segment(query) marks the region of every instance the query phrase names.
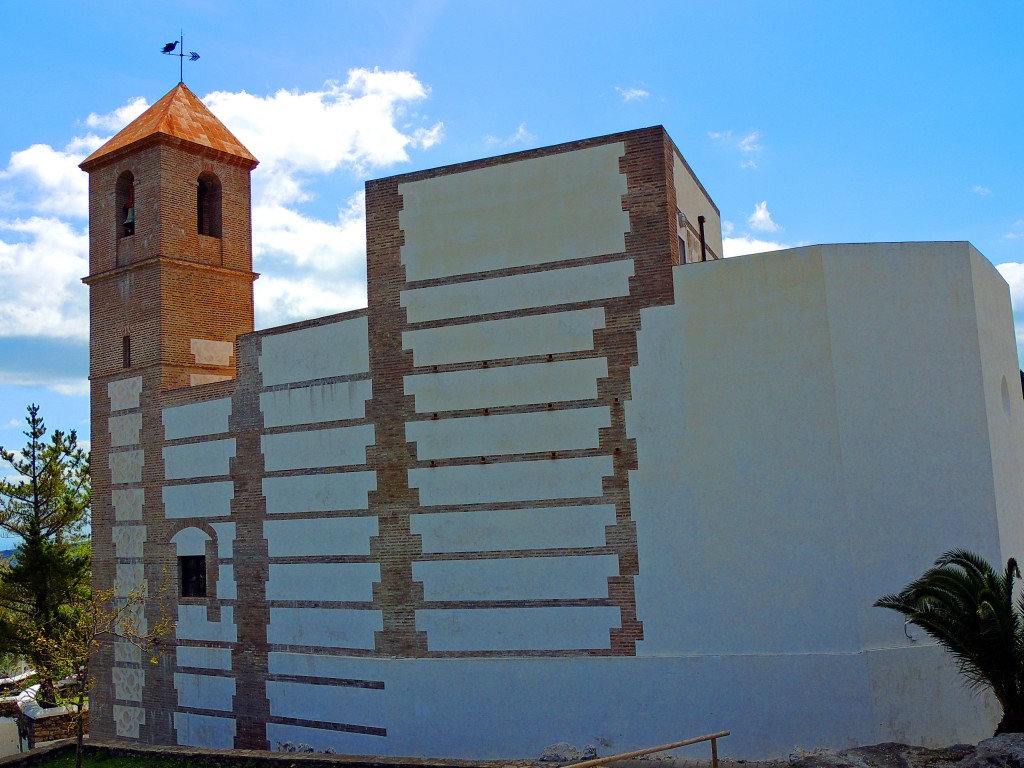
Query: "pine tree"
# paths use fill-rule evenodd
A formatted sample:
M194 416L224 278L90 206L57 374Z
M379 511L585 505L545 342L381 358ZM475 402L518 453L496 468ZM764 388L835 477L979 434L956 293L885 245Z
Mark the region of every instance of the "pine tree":
M47 430L36 404L27 408L27 443L19 454L0 447L0 459L14 470L15 475L0 479L0 529L19 540L14 556L0 571L0 652L13 653L29 659L40 673L41 693L44 699L53 701L55 683L46 671L55 667L44 657L46 645L38 642L39 637L59 637L74 619L82 600L88 598L90 571L89 550L83 536L89 520L90 502L89 465L87 453L78 446L76 432L54 431L46 441Z

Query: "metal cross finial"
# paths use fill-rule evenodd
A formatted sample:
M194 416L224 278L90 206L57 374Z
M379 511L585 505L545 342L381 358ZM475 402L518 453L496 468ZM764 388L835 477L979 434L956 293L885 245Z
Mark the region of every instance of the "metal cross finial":
M183 40L183 33L181 33L178 40L165 44L161 53L172 56L177 55L179 58L179 82L183 84L183 63L185 55ZM199 54L193 51L189 51L189 61L196 61L200 58ZM174 53L180 42L181 46L177 54Z

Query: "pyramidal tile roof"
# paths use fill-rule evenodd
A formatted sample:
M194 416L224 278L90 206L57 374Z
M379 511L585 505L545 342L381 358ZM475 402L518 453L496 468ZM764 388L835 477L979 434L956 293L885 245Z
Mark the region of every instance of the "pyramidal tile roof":
M248 161L253 167L259 162L184 83L179 83L142 114L84 160L80 165L83 169L100 159L132 144L155 135L162 135L183 140L229 154Z

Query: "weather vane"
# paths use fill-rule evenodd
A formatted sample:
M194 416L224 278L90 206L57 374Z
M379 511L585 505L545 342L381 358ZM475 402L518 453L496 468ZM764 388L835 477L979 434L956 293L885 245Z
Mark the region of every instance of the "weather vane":
M165 44L161 53L172 56L176 54L179 58L179 82L183 83L183 63L185 56L183 40L183 32L177 41L170 42ZM190 61L196 61L200 58L199 54L193 51L189 51L188 55ZM173 53L178 46L180 42L181 48L177 54Z

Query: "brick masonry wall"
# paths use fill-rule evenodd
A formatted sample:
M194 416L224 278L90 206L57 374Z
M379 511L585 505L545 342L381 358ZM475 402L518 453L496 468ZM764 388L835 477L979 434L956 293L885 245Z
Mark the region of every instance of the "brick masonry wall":
M594 352L606 356L609 375L598 382L598 404L611 410L611 426L601 430L600 448L590 454L612 457L613 475L604 478L604 502L615 505L616 522L606 533L606 552L617 555L620 573L608 582L609 602L620 610L621 626L612 631L608 653L631 656L644 631L636 613L633 579L638 570L635 526L629 514L629 470L636 467L635 443L625 435L624 405L630 398L629 370L637 361L636 339L641 309L673 301L671 269L679 260L675 220L675 194L672 180L674 148L664 129L657 127L421 172L367 183L368 289L371 364L374 398L369 408L377 429L377 442L369 462L377 470L378 486L369 503L380 519L380 531L372 552L381 563L382 581L374 597L385 613L385 629L377 645L377 653L401 655L521 655L525 652L427 652L425 634L416 630L416 610L425 608L423 585L412 578L412 562L424 559L420 537L410 532L409 513L419 508L418 490L408 487L409 469L459 465L460 460L418 461L414 444L406 440L405 423L424 416L416 414L413 398L405 394L404 380L409 374L430 372L413 366L412 352L402 348L402 332L411 328L399 299L402 289L448 284L446 278L407 283L401 253L405 238L398 219L403 204L398 185L450 174L469 172L511 161L520 161L620 142L626 146L619 168L628 181L622 204L631 222L624 252L578 262L631 258L635 269L628 296L578 304L605 309L605 326L595 332ZM533 359L514 359L431 367L432 372L531 363ZM563 263L488 271L489 279L567 266ZM571 655L603 653L599 650L580 649L564 651L535 651L528 655ZM523 311L489 313L487 320L523 316ZM538 603L522 600L501 601L504 608L527 607ZM532 412L537 406L501 407L501 413ZM502 461L537 460L537 455L501 456ZM505 557L561 553L557 549L548 553L507 551ZM548 355L548 361L579 358L579 354ZM430 416L443 419L455 415L441 412ZM562 458L584 454L562 452ZM446 505L447 510L459 510L459 505ZM493 410L477 409L482 416ZM445 326L445 320L429 326ZM571 402L557 407L576 407Z
M679 262L672 177L674 148L663 129L655 127L367 183L369 361L372 392L363 422L375 425L375 441L367 450L366 465L377 477L364 514L377 518L378 534L371 541L368 561L380 564L381 580L373 585L373 608L381 612L384 624L368 654L383 657L503 655L633 655L644 628L636 613L633 580L639 569L629 497L629 470L636 467L635 443L625 433L624 407L630 398L630 369L637 361L636 337L642 308L672 302L671 266ZM571 309L601 308L605 318L590 353L560 353L557 361L600 355L607 359L607 376L599 379L595 406L608 409L611 424L600 431L598 449L565 455L609 457L613 473L603 478L602 503L614 505L615 523L607 529L603 553L616 555L620 570L608 581L608 597L598 603L618 608L620 619L604 649L486 653L429 651L427 633L417 628L416 611L427 608L422 584L413 578L413 564L425 560L421 538L411 531L410 515L422 509L418 490L409 486L409 471L436 465L421 460L406 433L406 423L423 418L405 387L405 377L420 373L401 337L411 326L401 302L402 290L446 284L446 279L409 283L402 261L401 184L614 143L625 145L619 168L627 183L621 206L630 220L624 251L554 265L561 267L628 259L635 265L628 296L583 302ZM268 745L266 722L316 725L271 714L267 693L270 610L266 598L269 556L262 525L268 516L262 486L265 471L260 439L266 433L258 397L264 389L258 365L265 333L253 334L248 169L176 142L141 147L91 171L90 185L91 368L93 403L95 583L100 588L113 584L118 560L110 542L116 522L111 502L110 446L108 382L142 375L140 448L146 454L138 487L145 492L144 574L150 586L169 580L176 596L176 553L169 539L186 525L206 526L198 512L196 520L166 520L160 495L164 482L162 412L166 407L231 396L230 433L238 445L230 468L234 489L230 520L237 526L232 559L238 596L235 600L207 599L210 620L217 620L223 605L233 605L239 634L228 673L234 680L235 746L257 749ZM111 674L115 666L143 671L140 662L115 661L109 645L98 653L94 713L98 738L125 737L114 730L114 708L140 704L146 719L137 725L140 742L176 743L173 713L179 709L174 686L174 650L146 669L140 703L117 699ZM216 172L223 184L223 237L219 252L195 233L195 179L200 172ZM136 176L137 226L134 236L118 240L112 191L118 175L127 168ZM189 343L195 339L236 341L236 355L229 365L197 365ZM238 363L238 380L186 390L191 373L233 376ZM543 272L551 264L494 271L489 278ZM132 368L121 368L121 337L132 335ZM383 687L379 681L322 681L318 683ZM488 361L442 366L442 370L469 370ZM375 730L337 723L334 728L378 735ZM534 461L536 455L507 455L500 461ZM537 362L527 357L496 362L505 366ZM531 412L537 406L510 406L503 413ZM492 320L529 314L513 311L487 316ZM536 602L511 600L502 607L531 606ZM157 606L149 606L149 623L159 620ZM325 318L300 325L312 327L338 320ZM457 466L460 460L440 460L436 466ZM508 558L539 554L509 551ZM208 546L208 564L218 561Z
M202 397L222 397L233 392L233 382L210 384L184 395L171 391L189 386L192 376L234 378L235 359L224 365L196 359L191 340L235 343L237 337L253 329L251 237L250 162L178 140L154 137L108 156L89 168L90 256L90 352L94 562L93 577L96 588L111 588L120 568L133 578L139 568L152 595L165 583L173 602L177 591L177 558L170 538L179 526L165 518L162 499L164 477L162 412L165 404ZM123 649L116 659L114 644L104 643L93 662L97 680L92 702L98 738L134 738L153 743L176 743L172 714L177 704L174 683L175 657L172 643L154 666L131 649ZM197 234L197 178L203 172L216 174L222 185L221 239ZM127 171L135 177L135 232L123 236L123 212L118 208L115 193L117 178ZM141 393L136 407L111 411L110 383L141 377ZM138 441L112 446L108 419L114 416L142 416ZM116 514L111 495L116 489L143 493L144 501L138 521ZM138 479L114 484L111 463L124 460L124 453L137 453L144 459ZM142 529L146 538L141 553L131 547L116 552L113 539L128 542L120 528ZM150 628L160 620L161 607L150 599L146 619ZM123 367L122 337L131 336L131 367ZM126 590L140 585L121 583Z
M75 714L63 714L33 719L20 715L19 720L19 726L28 735L28 749L34 749L37 744L42 742L77 737L77 718ZM82 716L85 735L90 733L90 711L85 711Z

